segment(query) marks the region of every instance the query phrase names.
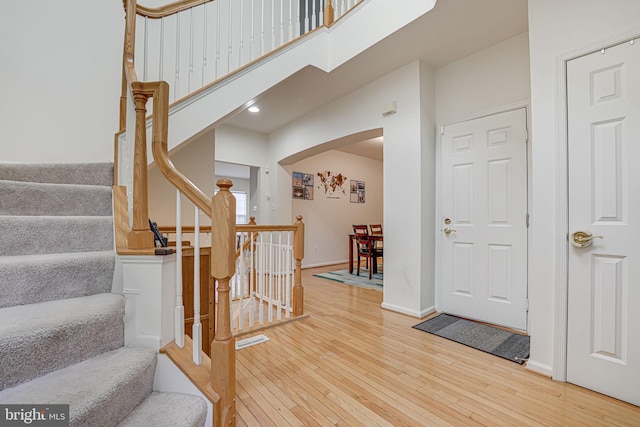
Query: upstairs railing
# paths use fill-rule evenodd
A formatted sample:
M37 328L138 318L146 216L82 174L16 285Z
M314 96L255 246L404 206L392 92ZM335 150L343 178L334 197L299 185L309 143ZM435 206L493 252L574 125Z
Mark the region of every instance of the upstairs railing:
M128 200L130 224L121 224L116 228L126 230L126 238L118 238L118 246L128 253L154 253L154 237L148 226L147 155L147 120L152 112L151 149L156 166L167 180L196 207L196 231L200 211L211 219L211 239L210 274L217 285L214 335L211 344L211 387L221 397L214 413L214 425L235 425L235 337L232 330L232 318L244 323L244 314L233 317L231 307L235 301L251 307L247 315L264 308L277 316L302 315L301 261L303 257L304 227L300 219L293 226L244 226L235 228L235 199L229 190L233 183L226 180L218 182L220 190L211 200L172 165L168 151L169 103L188 96L217 82L322 25L328 26L360 1L327 0L320 9L315 0L296 0L184 0L156 9L139 7L134 0L123 0L126 12L122 89L120 101L120 132L126 135L116 145L116 170L118 185L125 185L128 193L116 192L119 201ZM175 313L176 343L180 346L184 322L181 290L176 286L177 301ZM194 362L201 360L201 325L194 329ZM236 235L241 230L240 257L236 256ZM194 311L201 305L194 294ZM283 233L274 241L274 233ZM194 241L194 250L201 245Z
M154 9L138 6L137 11L135 42L136 60L136 71L143 81L166 80L171 86L169 97L170 103L181 99L234 72L251 64L281 47L320 27L331 25L359 2L355 0L194 0L177 2L162 8Z

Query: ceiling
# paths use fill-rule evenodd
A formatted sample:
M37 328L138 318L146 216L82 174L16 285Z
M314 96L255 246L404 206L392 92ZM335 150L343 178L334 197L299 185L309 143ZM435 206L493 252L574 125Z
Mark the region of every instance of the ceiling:
M261 110L258 114L242 111L225 122L231 125L267 134L308 113L412 61L420 59L436 69L524 32L528 30L527 0L439 0L434 9L341 66L330 73L326 73L314 67L307 67L263 93L256 101ZM339 150L382 160L382 144L370 140L346 145Z

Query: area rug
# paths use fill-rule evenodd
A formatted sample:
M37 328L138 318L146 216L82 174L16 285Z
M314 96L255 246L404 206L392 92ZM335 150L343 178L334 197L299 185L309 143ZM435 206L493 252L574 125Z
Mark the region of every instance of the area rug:
M335 281L354 286L378 290L382 292L383 286L383 275L381 272L372 274L372 280L368 281L368 270L360 268L360 276L355 275L355 269L353 274L349 273L348 269L314 274L314 276Z
M498 328L446 314L439 315L414 326L413 328L439 336L520 364L525 362L529 356L530 340L529 336L514 333Z

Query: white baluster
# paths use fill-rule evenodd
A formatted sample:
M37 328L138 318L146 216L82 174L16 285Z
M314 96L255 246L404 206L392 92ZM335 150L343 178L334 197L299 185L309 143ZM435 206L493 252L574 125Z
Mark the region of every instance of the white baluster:
M265 19L264 8L264 0L261 0L261 21L260 19L261 24L260 28L261 40L261 46L260 55L263 55L265 52L265 48L264 23Z
M207 49L208 45L208 37L207 16L207 2L203 6L203 56L202 71L201 88L207 84L205 74L207 66L208 53Z
M199 212L198 207L195 207L194 238L194 248L193 246L194 256L193 278L194 306L194 322L192 328L193 352L193 360L196 365L202 365L202 328L200 316L200 289L201 285L200 280L200 235Z
M229 1L228 20L228 41L227 64L227 74L231 72L231 62L233 54L233 18L232 9L233 9L231 1Z
M184 320L183 290L182 273L182 235L181 212L181 194L178 189L176 192L176 253L176 293L175 322L175 342L180 348L184 348L184 337L185 333Z
M279 46L283 45L285 43L284 26L285 19L284 16L284 0L280 0L280 33Z
M244 0L240 0L240 19L239 17L240 25L240 29L239 27L240 33L239 45L238 58L238 66L240 67L244 65L242 57L243 52L244 48Z
M180 18L179 14L175 14L176 24L176 44L175 48L176 52L175 57L175 68L174 93L174 99L179 99L179 91L178 93L179 88L180 72Z
M221 13L220 7L220 3L221 2L217 1L213 3L217 4L216 5L216 18L217 22L216 27L216 55L215 66L214 81L219 77L219 72L218 72L220 64L220 34L221 30L220 11Z
M249 242L249 258L248 283L249 310L249 324L253 326L255 322L254 316L255 298L255 294L253 290L255 286L255 268L254 233L252 232L248 234Z
M262 325L264 324L265 287L266 287L265 280L265 263L266 251L264 245L264 233L261 233L259 237L258 252L259 261L258 262L259 267L258 270L258 290L260 295L259 308L259 324Z
M194 36L195 38L194 32L195 28L194 21L194 8L190 8L190 28L189 51L189 70L187 88L189 94L192 90L192 78L194 70Z
M161 18L160 21L160 43L159 66L159 80L163 80L164 64L164 50L165 28L165 18Z

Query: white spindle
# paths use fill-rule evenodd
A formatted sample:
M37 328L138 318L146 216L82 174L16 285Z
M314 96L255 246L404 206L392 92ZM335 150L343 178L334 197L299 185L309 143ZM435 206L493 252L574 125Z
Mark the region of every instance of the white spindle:
M184 322L183 288L182 275L182 238L181 215L181 194L178 189L176 192L176 253L176 294L175 321L175 342L180 348L184 347L184 337L185 333Z
M277 292L275 298L274 304L277 309L277 319L281 321L282 315L282 299L283 291L282 287L284 286L283 279L283 273L285 272L283 268L283 256L282 235L281 231L278 235L278 242L276 252L276 260L277 270L276 268L277 288L276 286Z
M160 42L159 65L159 80L163 80L164 62L164 49L165 27L165 18L161 18L160 21Z
M285 41L290 41L295 37L293 31L294 31L293 18L293 7L292 0L289 0L288 9L288 25L287 40Z
M280 0L280 30L279 41L279 45L283 45L285 43L284 26L285 21L284 14L284 0Z
M264 324L264 316L265 290L266 286L265 279L265 262L266 254L264 242L264 232L259 236L258 253L259 258L258 262L259 266L258 273L258 288L260 297L259 306L259 324L262 325Z
M317 15L316 0L311 0L312 2L312 17L311 28L309 29L315 29L317 25Z
M255 318L254 314L255 300L255 294L254 290L255 286L255 277L254 273L255 269L254 233L248 233L249 242L249 260L250 264L248 282L248 295L250 303L249 306L249 324L254 326Z
M190 25L189 48L189 70L187 86L188 93L192 93L192 78L194 71L194 39L195 35L194 33L195 29L194 20L194 8L190 8Z
M205 79L205 74L207 66L208 50L207 52L208 42L208 37L207 14L207 2L203 6L203 55L202 72L202 76L201 87L205 86L208 83Z
M264 24L265 19L264 8L264 0L261 0L261 17L260 21L261 25L260 29L261 41L261 46L260 55L263 55L265 51L265 47Z
M269 295L269 302L268 321L271 322L273 321L273 298L275 285L274 268L274 254L273 233L270 233L269 238L269 245L268 243L269 251L269 261L268 265L269 283L268 293Z
M276 4L275 0L271 0L271 50L274 50L276 46L276 34L275 27L276 23L275 12L275 8Z
M199 212L198 207L195 207L194 236L194 245L193 249L194 257L193 277L194 307L194 322L192 328L193 354L193 360L196 365L202 365L202 328L200 316L200 289L201 285L200 280L200 235Z
M233 23L232 4L229 0L228 6L229 10L228 11L228 43L227 66L227 73L229 73L233 70L231 68L231 64L233 53Z
M255 44L255 3L253 0L251 3L251 14L250 37L250 48L249 61L252 61L254 58L255 49L254 51Z
M291 240L294 232L289 232L287 236L287 241L286 272L287 270L286 279L286 317L289 318L291 314L292 310L292 305L291 296L293 273L293 264L294 266L293 257L292 245Z
M176 34L175 51L176 49L175 58L175 75L174 88L173 86L174 92L174 99L179 99L179 94L178 89L179 91L180 69L180 18L179 14L175 14L176 26Z
M217 22L216 27L216 61L215 66L214 81L220 76L218 72L220 60L220 40L221 28L220 11L221 13L220 6L220 0L215 2L216 6L216 18Z
M240 0L240 12L239 19L240 23L239 30L240 37L239 42L238 61L238 65L240 66L244 65L242 57L244 46L244 0Z

